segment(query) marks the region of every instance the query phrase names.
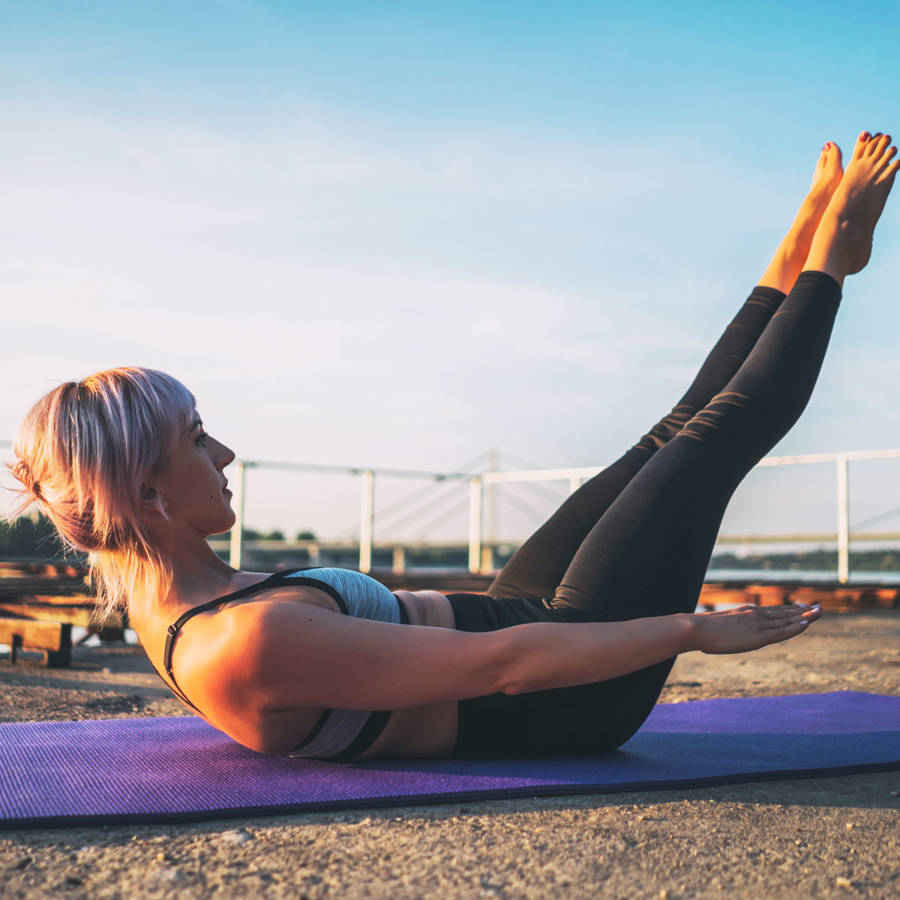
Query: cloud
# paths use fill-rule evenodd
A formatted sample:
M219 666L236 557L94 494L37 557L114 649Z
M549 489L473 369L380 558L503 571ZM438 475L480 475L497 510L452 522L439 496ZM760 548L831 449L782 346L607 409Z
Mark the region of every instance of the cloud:
M142 122L68 114L40 120L21 111L8 120L0 155L4 200L0 221L0 290L4 297L4 394L0 399L0 436L11 434L29 404L60 380L126 361L171 370L198 394L206 420L217 423L244 456L438 468L494 446L552 465L597 464L615 457L672 405L757 276L805 186L791 172L772 178L686 139L661 148L641 138L603 142L485 130L480 133L365 124L295 107L255 134L152 119ZM840 422L843 442L863 410L871 442L893 401L879 384L857 385L852 367L866 363L864 313L850 312L844 325L861 343L851 352L838 334L826 383L840 384L840 398L810 408L799 442ZM896 282L888 257L878 289ZM885 347L885 373L897 369Z

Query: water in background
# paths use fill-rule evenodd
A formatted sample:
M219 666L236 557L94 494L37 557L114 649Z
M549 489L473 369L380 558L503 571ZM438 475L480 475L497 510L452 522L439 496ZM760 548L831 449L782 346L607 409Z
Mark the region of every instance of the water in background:
M837 582L837 572L833 570L827 572L768 569L718 569L710 568L707 573L705 580L709 582L724 581L735 581L759 583L772 582L833 583ZM900 585L900 572L894 571L874 572L854 571L850 575L851 584L873 584Z

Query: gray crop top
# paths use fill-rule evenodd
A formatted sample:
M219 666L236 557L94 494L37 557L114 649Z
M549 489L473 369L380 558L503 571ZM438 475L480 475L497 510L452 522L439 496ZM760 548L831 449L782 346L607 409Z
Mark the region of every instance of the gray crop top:
M187 611L168 627L164 655L165 669L179 698L193 708L198 709L185 695L178 685L172 670L172 652L179 629L193 616L235 599L264 591L283 584L308 585L325 591L334 599L343 614L397 624L408 623L406 610L394 594L373 578L355 571L336 568L306 568L279 572L252 586L220 597ZM308 758L323 758L336 760L353 758L370 746L382 732L390 716L390 711L366 711L335 709L325 709L306 739L286 755Z

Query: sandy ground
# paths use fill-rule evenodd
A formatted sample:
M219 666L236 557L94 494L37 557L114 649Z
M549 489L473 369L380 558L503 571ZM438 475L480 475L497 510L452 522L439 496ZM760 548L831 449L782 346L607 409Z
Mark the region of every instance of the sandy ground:
M555 897L702 898L900 897L900 771L876 774L755 783L707 788L500 801L225 820L211 824L57 829L0 833L0 898L42 898L51 894L71 898L243 897L300 898L542 898ZM891 695L900 693L900 614L827 614L807 633L789 642L738 656L684 655L678 660L662 698L664 702L853 689ZM0 721L183 714L135 646L79 647L72 669L48 670L29 660L15 666L0 657Z

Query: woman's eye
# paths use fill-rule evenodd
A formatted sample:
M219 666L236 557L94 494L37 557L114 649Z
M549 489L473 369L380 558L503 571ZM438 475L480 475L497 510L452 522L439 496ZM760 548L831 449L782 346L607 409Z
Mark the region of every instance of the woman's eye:
M206 432L201 432L196 439L195 443L201 446L206 446L207 436Z

